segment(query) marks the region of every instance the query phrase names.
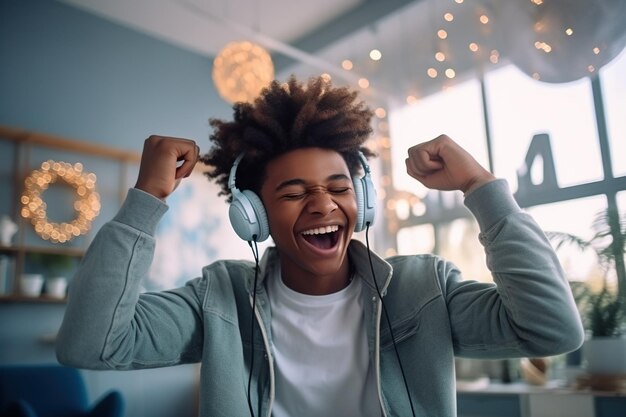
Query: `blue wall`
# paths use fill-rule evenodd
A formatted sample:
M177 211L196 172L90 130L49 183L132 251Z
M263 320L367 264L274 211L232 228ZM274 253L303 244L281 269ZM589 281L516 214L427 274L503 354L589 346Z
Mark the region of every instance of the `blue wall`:
M231 107L219 98L211 80L212 59L170 45L55 1L33 0L1 0L0 5L0 123L63 136L97 142L117 147L139 151L145 138L152 133L193 138L205 149L209 131L208 118L229 116Z
M228 117L231 113L230 106L218 97L211 80L211 59L176 47L54 1L32 0L0 0L0 124L87 141L139 152L145 138L151 134L162 134L196 139L204 151L208 148L209 122L209 117ZM195 408L195 365L156 370L125 372L85 372L92 400L110 388L120 388L126 395L129 416L167 417L193 415ZM60 324L64 309L62 304L0 304L0 363L43 363L55 361L52 339ZM5 209L12 204L6 202L7 189L0 189Z

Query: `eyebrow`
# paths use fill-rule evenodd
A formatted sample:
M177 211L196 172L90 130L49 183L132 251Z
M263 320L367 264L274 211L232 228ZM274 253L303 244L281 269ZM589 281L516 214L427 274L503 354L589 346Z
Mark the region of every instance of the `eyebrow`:
M281 182L276 188L275 191L278 191L282 189L290 186L299 185L305 186L307 182L302 179L296 178ZM344 174L334 174L327 177L326 180L329 181L346 180L350 180L350 178Z

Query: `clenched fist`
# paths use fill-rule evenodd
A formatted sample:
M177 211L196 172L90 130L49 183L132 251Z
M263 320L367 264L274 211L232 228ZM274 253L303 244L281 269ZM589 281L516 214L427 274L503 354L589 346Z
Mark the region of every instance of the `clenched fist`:
M199 156L199 148L193 140L152 135L144 143L138 178L135 188L139 189L151 194L160 199L164 199L174 191L181 179L189 176L198 160ZM179 164L180 160L184 163Z
M430 141L419 144L409 148L406 164L408 174L422 183L428 188L440 190L459 190L467 194L482 185L495 179L493 175L479 164L471 155L446 135L442 135Z

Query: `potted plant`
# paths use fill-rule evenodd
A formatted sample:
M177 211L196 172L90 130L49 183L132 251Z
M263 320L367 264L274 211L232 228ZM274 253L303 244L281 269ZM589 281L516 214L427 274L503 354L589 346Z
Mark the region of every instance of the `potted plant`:
M616 292L611 290L605 286L598 292L593 292L587 288L577 302L582 315L584 325L588 332L588 337L583 350L587 372L591 374L626 374L626 343L624 323L626 319L626 305Z
M599 213L592 224L593 236L589 239L561 232L547 232L548 237L555 245L556 250L567 244L576 246L583 250L593 250L603 273L601 289L594 291L583 282L570 282L572 290L580 312L582 320L588 335L583 348L583 355L586 361L585 370L590 374L609 375L626 374L626 301L622 295L624 290L617 285L611 286L608 279L609 274L623 275L626 234L626 222L618 216L616 212L608 209ZM612 220L615 227L611 227Z

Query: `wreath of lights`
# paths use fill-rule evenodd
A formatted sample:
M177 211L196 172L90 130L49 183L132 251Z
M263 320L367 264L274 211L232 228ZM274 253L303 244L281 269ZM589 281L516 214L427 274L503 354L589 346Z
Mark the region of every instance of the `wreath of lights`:
M64 243L87 232L91 228L91 224L100 212L100 195L95 191L96 175L92 173L84 173L82 163L71 164L49 160L42 163L40 169L34 170L25 180L25 188L20 200L22 204L21 213L22 218L30 219L36 233L43 239L56 243ZM58 223L49 221L46 214L47 205L42 196L43 192L60 179L74 188L77 197L73 205L77 216L70 222L64 222Z

